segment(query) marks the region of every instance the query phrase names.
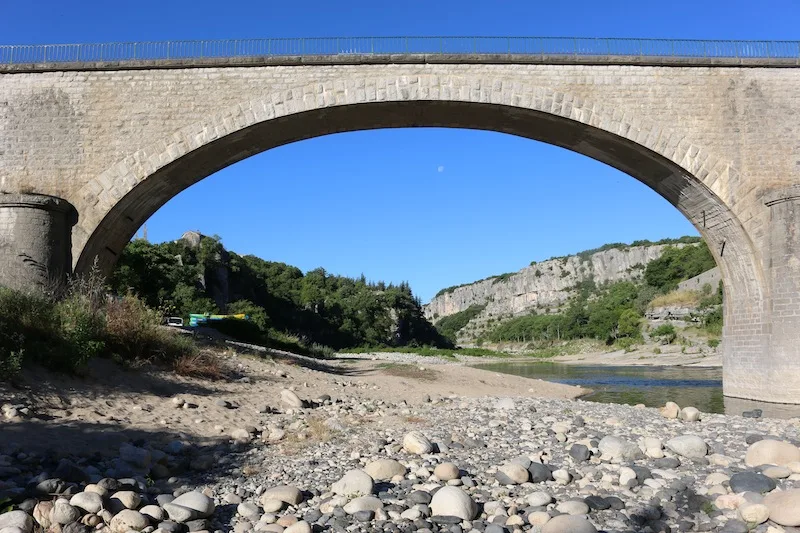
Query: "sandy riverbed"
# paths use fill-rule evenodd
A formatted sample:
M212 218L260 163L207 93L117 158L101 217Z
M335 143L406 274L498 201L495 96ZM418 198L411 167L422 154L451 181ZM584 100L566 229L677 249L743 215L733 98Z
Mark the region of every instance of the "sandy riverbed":
M265 409L281 409L280 393L290 387L304 400L312 400L326 393L334 398L344 396L391 402L406 401L411 405L424 403L427 399L455 395L462 397L507 396L571 399L589 392L582 388L486 371L459 364L429 364L422 358L415 364L376 360L351 359L346 356L322 362L286 354L267 359L230 353L225 356L225 364L231 371L231 378L215 381L182 377L171 372L155 369L126 370L108 361L94 361L84 377L71 377L38 370L26 372L15 386L0 382L0 403L30 405L31 415L21 423L0 423L3 444L29 450L61 448L80 449L88 453L118 448L119 443L131 439L161 437L168 439L181 434L200 441L227 435L236 428L261 426ZM176 408L172 400L177 395L195 408ZM236 407L230 409L217 404L221 400Z

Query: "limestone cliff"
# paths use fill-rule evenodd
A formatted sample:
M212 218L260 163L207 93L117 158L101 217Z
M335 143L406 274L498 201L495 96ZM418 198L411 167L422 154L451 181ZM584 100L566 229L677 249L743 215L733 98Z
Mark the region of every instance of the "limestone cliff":
M445 290L424 307L425 317L432 321L465 310L472 305L487 306L472 322L483 322L489 317L511 316L527 313L534 309L557 309L573 296L575 288L580 282L592 279L598 284L627 280L640 279L647 263L660 257L667 245L651 245L614 248L590 254L585 253L536 263L513 274L508 274Z

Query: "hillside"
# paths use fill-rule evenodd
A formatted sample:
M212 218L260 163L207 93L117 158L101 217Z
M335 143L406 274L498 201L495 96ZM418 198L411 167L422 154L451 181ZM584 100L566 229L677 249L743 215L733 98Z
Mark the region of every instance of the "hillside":
M320 268L304 273L296 267L282 263L267 261L251 255L241 256L224 248L219 239L203 236L195 232L188 232L178 241L155 244L142 240L134 240L126 246L110 280L111 289L118 294L132 292L140 296L149 307L161 309L168 314L187 318L190 313L246 313L252 318L248 324L228 323L226 332L241 339L277 346L290 341L311 347L315 345L337 349L365 346L390 346L425 345L447 347L448 343L422 315L421 305L407 284L394 285L333 275Z
M647 304L656 296L667 293L677 288L678 283L714 267L713 261L704 244L697 237L685 237L652 243L645 241L630 245L612 244L570 256L555 258L530 265L517 272L495 276L469 284L443 289L423 308L426 317L435 323L440 330L463 343L489 337L503 323L514 317L524 317L532 315L555 315L565 312L581 298L587 302L598 301L616 285L627 281L634 287L631 298L638 301L635 307L632 301L627 303L642 317ZM645 276L648 266L663 257L668 250L668 260L656 264L659 268L652 268L647 281ZM690 248L684 252L679 251L684 248Z

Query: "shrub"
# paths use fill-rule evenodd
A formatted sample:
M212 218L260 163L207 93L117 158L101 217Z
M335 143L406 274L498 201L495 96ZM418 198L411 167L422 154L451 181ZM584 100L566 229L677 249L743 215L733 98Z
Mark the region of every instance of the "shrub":
M673 325L669 324L662 324L653 330L651 334L654 337L662 344L672 344L676 340L677 336L676 330Z
M716 349L720 344L720 339L714 339L716 338L712 339L709 339L708 342L708 346L714 349Z
M658 347L656 347L652 349L653 354L658 355L662 353L662 350Z
M632 338L624 337L626 338L621 338L616 341L615 345L622 349L627 353L632 352L636 344L636 340Z
M161 326L163 316L159 311L148 308L143 301L131 294L119 299L111 300L106 306L107 335L109 352L124 361L129 362L148 360L166 363L172 363L184 355L193 355L195 351L192 341L182 336L177 332Z
M224 377L225 373L218 358L211 354L203 352L195 352L179 356L174 362L173 367L176 373L184 376L205 378L210 379L220 379Z

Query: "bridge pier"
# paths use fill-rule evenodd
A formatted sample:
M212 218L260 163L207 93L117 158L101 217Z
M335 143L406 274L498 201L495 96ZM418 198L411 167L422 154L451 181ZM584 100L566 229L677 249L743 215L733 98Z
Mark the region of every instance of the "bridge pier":
M771 191L764 196L764 203L769 209L769 248L767 268L770 286L770 338L768 354L759 370L767 375L766 385L770 401L785 403L800 403L800 186L795 185L785 188Z
M0 285L19 290L49 290L64 282L72 267L71 250L71 230L77 221L77 211L68 201L53 196L34 194L11 194L1 193L0 198Z

